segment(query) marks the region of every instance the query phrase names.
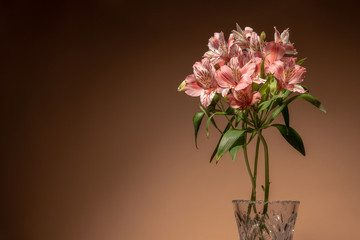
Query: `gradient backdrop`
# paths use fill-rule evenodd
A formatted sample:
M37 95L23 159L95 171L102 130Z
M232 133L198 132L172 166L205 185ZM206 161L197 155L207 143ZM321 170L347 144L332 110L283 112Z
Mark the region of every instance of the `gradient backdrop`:
M238 238L231 200L250 198L250 182L241 156L232 163L228 155L217 165L207 163L218 136L213 128L208 139L203 128L199 137L199 151L194 146L192 116L198 109L198 99L176 92L177 85L192 71L192 66L207 49L207 41L214 32L223 31L227 36L238 22L242 27L251 26L256 32L266 31L269 40L273 38L273 25L281 30L291 27L290 40L294 42L300 58L309 57L304 66L309 70L304 84L310 88L312 94L322 100L329 113L324 114L306 102L298 101L290 106L291 124L302 135L308 156L303 157L289 146L275 129L269 129L265 134L270 146L271 176L271 200L301 200L295 235L295 240L317 240L360 239L360 193L359 128L360 114L357 106L359 97L359 15L355 3L345 1L335 4L323 1L246 1L150 2L101 0L84 2L62 1L26 1L0 4L1 89L0 102L1 107L0 240L213 240L233 240Z

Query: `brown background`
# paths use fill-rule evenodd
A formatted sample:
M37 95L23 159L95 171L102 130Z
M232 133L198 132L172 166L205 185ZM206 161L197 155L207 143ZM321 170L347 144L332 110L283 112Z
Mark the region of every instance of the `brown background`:
M198 100L176 92L176 88L207 49L207 40L214 32L222 30L227 36L237 21L242 27L251 26L256 32L266 31L269 39L273 39L273 25L281 30L291 27L290 39L295 42L300 58L309 57L304 66L308 69L305 85L310 88L312 94L322 100L328 111L325 115L306 102L298 101L290 107L292 125L302 136L307 152L305 158L290 147L275 129L269 129L265 134L270 146L271 176L271 200L301 200L301 205L295 235L296 240L312 240L359 239L360 196L359 130L360 113L357 106L359 94L359 24L356 4L346 1L336 3L301 1L201 1L189 3L181 1L169 3L107 0L103 1L74 2L70 1L16 2L1 5L0 21L1 75L1 101L0 240L135 240L145 239L160 240L199 240L238 239L231 203L231 199L248 199L250 192L250 184L242 156L232 163L228 155L217 165L207 163L218 136L212 128L208 140L202 128L199 138L200 150L195 150L191 118L198 107Z

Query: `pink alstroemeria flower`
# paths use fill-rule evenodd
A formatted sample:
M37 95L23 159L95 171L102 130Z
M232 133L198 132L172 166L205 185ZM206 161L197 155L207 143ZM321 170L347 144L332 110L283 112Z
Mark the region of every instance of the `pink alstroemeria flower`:
M285 49L282 43L283 42L265 42L264 45L264 56L266 56L264 67L265 67L265 74L269 73L273 73L275 70L275 66L279 64L280 64L281 61L280 61L283 57L285 53Z
M227 96L227 101L230 106L231 107L236 109L239 108L243 110L255 104L260 102L261 98L261 94L260 93L256 91L252 92L252 86L250 85L244 89L237 91L233 89L232 93Z
M296 64L296 58L284 58L282 62L282 64L276 64L274 75L279 81L278 85L280 89L285 89L289 90L293 92L305 93L306 92L304 88L300 85L298 84L300 83L304 80L305 76L306 70L305 68L301 66Z
M253 32L253 29L249 27L245 27L245 30L243 31L240 26L236 23L236 29L238 30L233 30L232 32L234 35L235 43L240 46L241 49L248 49L250 46L250 39Z
M262 59L258 57L253 57L253 61L256 65L255 71L254 72L252 76L253 83L254 82L258 84L262 84L266 82L266 79L260 78L260 74L261 70Z
M218 86L216 82L215 77L216 71L214 67L211 63L209 59L205 58L200 62L196 62L193 66L193 70L194 74L188 75L185 80L185 85L184 89L185 93L191 96L195 97L200 96L200 100L201 104L205 107L209 106L217 91Z
M221 95L225 96L229 90L233 88L236 90L241 90L252 84L252 79L251 77L255 70L256 66L257 65L250 60L250 61L242 67L240 63L238 57L233 57L229 62L228 66L224 64L216 73L216 81L219 86L228 91L223 91Z
M274 38L275 42L277 42L281 41L283 45L285 48L285 54L297 55L297 52L292 43L290 42L289 37L289 29L285 29L280 35L279 31L274 26L275 31Z
M251 52L256 53L260 53L262 51L261 40L259 36L254 32L253 31L251 35L249 47Z
M223 65L230 60L231 57L236 56L238 55L241 50L240 47L235 44L234 43L234 38L233 34L230 34L229 38L227 43L226 43L223 32L219 32L221 33L214 33L214 36L209 39L208 48L209 46L209 51L206 52L203 57L209 58L212 61L214 65L218 65L221 66Z
M256 64L256 67L254 72L252 76L254 82L259 83L263 83L260 81L261 82L257 82L257 80L260 74L261 69L262 57L262 53L254 53L250 51L241 51L238 57L240 65L240 67L242 67L248 63L250 61L251 61Z

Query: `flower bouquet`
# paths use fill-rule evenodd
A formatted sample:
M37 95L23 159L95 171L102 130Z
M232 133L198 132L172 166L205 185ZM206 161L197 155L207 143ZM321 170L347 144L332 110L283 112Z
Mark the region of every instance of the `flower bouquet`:
M195 144L197 148L197 136L202 121L206 115L206 131L209 135L209 125L212 124L221 135L210 159L211 163L215 158L216 164L228 151L233 161L240 149L242 149L248 173L250 177L252 188L249 200L233 200L235 215L239 229L240 239L292 239L299 202L292 201L276 202L269 202L270 183L268 146L263 134L264 129L275 127L290 145L305 156L305 149L301 138L297 131L290 126L289 109L289 104L298 99L304 99L324 112L326 111L321 102L309 94L309 90L301 84L305 78L306 68L302 66L305 59L298 60L294 55L298 53L289 39L289 28L281 33L275 28L274 41L266 41L266 35L263 31L260 36L249 27L242 30L237 24L226 42L223 32L216 33L209 40L208 46L209 50L203 55L202 60L193 64L193 74L188 75L178 88L178 91L183 91L188 95L195 97L200 97L200 111L194 114L193 121L195 132ZM257 201L257 173L259 151L261 144L264 152L265 174L265 183L261 186L265 196L262 201ZM253 162L249 162L247 146L256 138L255 153L255 158ZM214 118L218 115L223 115L226 119L226 126L221 129ZM273 123L280 114L283 118L283 124Z

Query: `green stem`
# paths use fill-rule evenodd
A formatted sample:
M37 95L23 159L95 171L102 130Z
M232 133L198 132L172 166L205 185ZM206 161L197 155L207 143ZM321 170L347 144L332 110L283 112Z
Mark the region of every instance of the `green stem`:
M255 123L255 127L256 129L261 128L261 122L257 112L256 113L254 112Z
M254 164L253 182L253 186L252 190L251 201L256 201L256 194L257 176L257 172L258 160L259 148L260 142L260 138L258 137L256 145L255 159ZM256 208L256 204L253 204L254 213L256 214L257 212ZM248 214L250 214L251 208L251 203L248 210Z
M249 114L251 119L255 124L255 120L254 119L251 111L249 111Z
M262 111L260 115L260 122L262 120L264 111Z
M272 101L267 111L265 116L262 120L261 125L265 125L264 124L266 121L270 112L271 112L274 101Z
M222 106L218 105L223 112L225 112L226 111L224 106L221 100L219 101L221 105ZM233 129L235 129L235 127L233 125L232 120L231 122L227 115L226 113L225 116L228 121Z
M254 180L254 179L250 166L248 158L247 148L245 144L243 147L244 156L246 165L249 175L251 179L252 185L252 193L253 193L256 186Z
M256 181L253 176L252 173L248 159L248 155L246 145L244 145L243 148L244 156L247 169L251 180L252 186L251 196L250 201L255 201L256 199ZM248 207L247 217L247 221L249 219L251 211L252 205L253 205L255 213L256 213L256 208L255 204L250 203Z
M265 180L264 201L265 203L268 202L269 198L269 189L270 185L269 174L269 160L268 147L266 141L262 135L261 130L260 132L259 130L258 135L261 140L264 147L265 163ZM268 204L265 204L263 212L264 215L265 213L266 215L267 211Z
M254 183L254 178L251 170L248 158L248 156L246 144L244 144L243 149L245 161L248 172L252 183L252 192L253 194L254 188L256 188L255 181ZM247 127L245 123L243 121L242 128L245 129ZM245 136L245 143L247 139L246 138Z
M242 119L244 123L248 124L253 127L254 127L254 124L252 122L251 123L247 117L247 115L248 113L244 114L243 114L241 118Z
M254 164L254 172L253 177L255 180L255 186L256 184L257 174L258 158L259 152L260 138L258 137L256 145L255 159ZM256 194L255 196L255 201L256 199Z

